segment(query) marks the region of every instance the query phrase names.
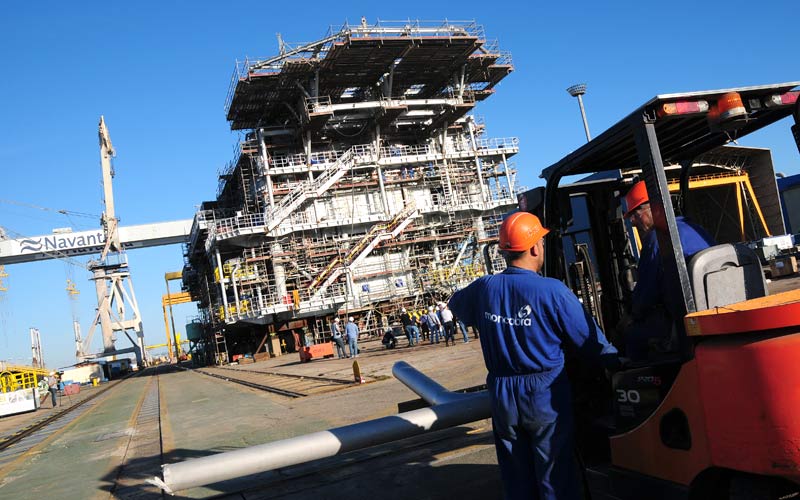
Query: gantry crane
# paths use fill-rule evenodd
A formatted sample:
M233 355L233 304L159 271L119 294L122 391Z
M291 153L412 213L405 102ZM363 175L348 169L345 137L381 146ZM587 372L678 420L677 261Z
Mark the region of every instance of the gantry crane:
M144 346L144 338L141 318L134 291L126 254L121 244L118 229L118 220L115 214L112 180L114 176L111 159L116 155L103 116L99 123L99 141L103 183L105 209L101 217L102 229L105 243L99 259L90 261L88 266L93 275L97 296L97 311L92 325L77 354L78 359L89 359L133 352L139 366L144 366L146 353ZM103 338L103 350L99 354L87 353L95 330L99 323ZM130 348L117 350L115 332L123 332L134 345ZM132 338L129 333L132 329L137 339Z

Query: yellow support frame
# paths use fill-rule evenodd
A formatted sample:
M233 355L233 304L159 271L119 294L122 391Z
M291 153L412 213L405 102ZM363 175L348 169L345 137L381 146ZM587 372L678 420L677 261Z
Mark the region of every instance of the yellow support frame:
M45 369L19 365L5 365L4 363L0 377L0 393L12 392L17 390L36 387L39 378L47 376L49 372Z
M173 305L192 302L191 294L187 292L170 293L169 288L169 281L182 279L182 272L173 272L165 273L165 282L167 293L162 296L162 309L165 323L166 341L170 355L173 355L173 335L177 336L177 332L170 332L170 319L172 324L172 328L174 331L174 318L172 310ZM178 359L180 343L176 336L174 344L175 348L175 358ZM167 307L169 307L169 321L167 315Z
M745 241L745 223L744 216L742 192L746 189L753 203L765 233L768 236L772 236L770 232L751 184L747 172L737 174L700 176L690 177L689 182L689 189L700 189L734 184L735 186L740 227L741 240ZM678 180L668 181L668 188L670 192L678 192L680 189L680 184Z

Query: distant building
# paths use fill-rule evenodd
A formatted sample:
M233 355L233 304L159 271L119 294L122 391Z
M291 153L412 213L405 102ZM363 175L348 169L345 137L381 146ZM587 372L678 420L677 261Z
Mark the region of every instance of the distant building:
M86 362L77 364L71 367L63 368L61 378L66 383L71 382L81 384L87 384L91 382L92 378L97 378L98 380L102 380L107 377L103 370L105 363L97 362Z

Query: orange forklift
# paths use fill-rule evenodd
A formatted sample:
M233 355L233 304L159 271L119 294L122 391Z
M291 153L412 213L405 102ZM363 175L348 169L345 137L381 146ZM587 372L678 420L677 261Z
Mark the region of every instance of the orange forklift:
M574 389L579 453L584 469L586 499L800 499L800 288L770 296L760 263L753 249L738 243L726 243L701 251L688 262L684 259L674 214L692 215L692 197L688 186L695 162L700 156L794 114L793 134L800 150L799 81L781 84L656 96L600 135L542 172L547 185L520 195L520 209L536 213L554 234L546 242L544 274L566 282L622 352L624 343L621 327L636 279L638 236L624 217L620 201L636 180L644 180L651 204L665 276L676 276L683 322L675 321L668 343L653 344L646 360L628 363L611 377L577 363L567 362ZM679 182L680 191L671 195L668 184ZM571 176L582 176L580 181L567 183Z

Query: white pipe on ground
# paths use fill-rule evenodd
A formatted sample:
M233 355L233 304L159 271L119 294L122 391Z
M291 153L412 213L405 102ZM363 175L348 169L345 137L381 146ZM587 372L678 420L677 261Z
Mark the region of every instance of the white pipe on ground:
M392 368L392 374L405 385L413 391L429 404L436 405L453 402L460 401L470 397L470 394L456 393L448 390L407 363L403 361L399 361L394 364Z
M190 488L210 484L311 461L394 441L428 432L456 426L491 417L488 394L484 391L468 394L457 394L451 393L407 364L400 361L393 369L393 374L399 372L408 382L401 379L421 396L444 402L429 408L425 408L355 424L237 450L163 466L163 479L156 477L146 481L161 488L169 494Z

